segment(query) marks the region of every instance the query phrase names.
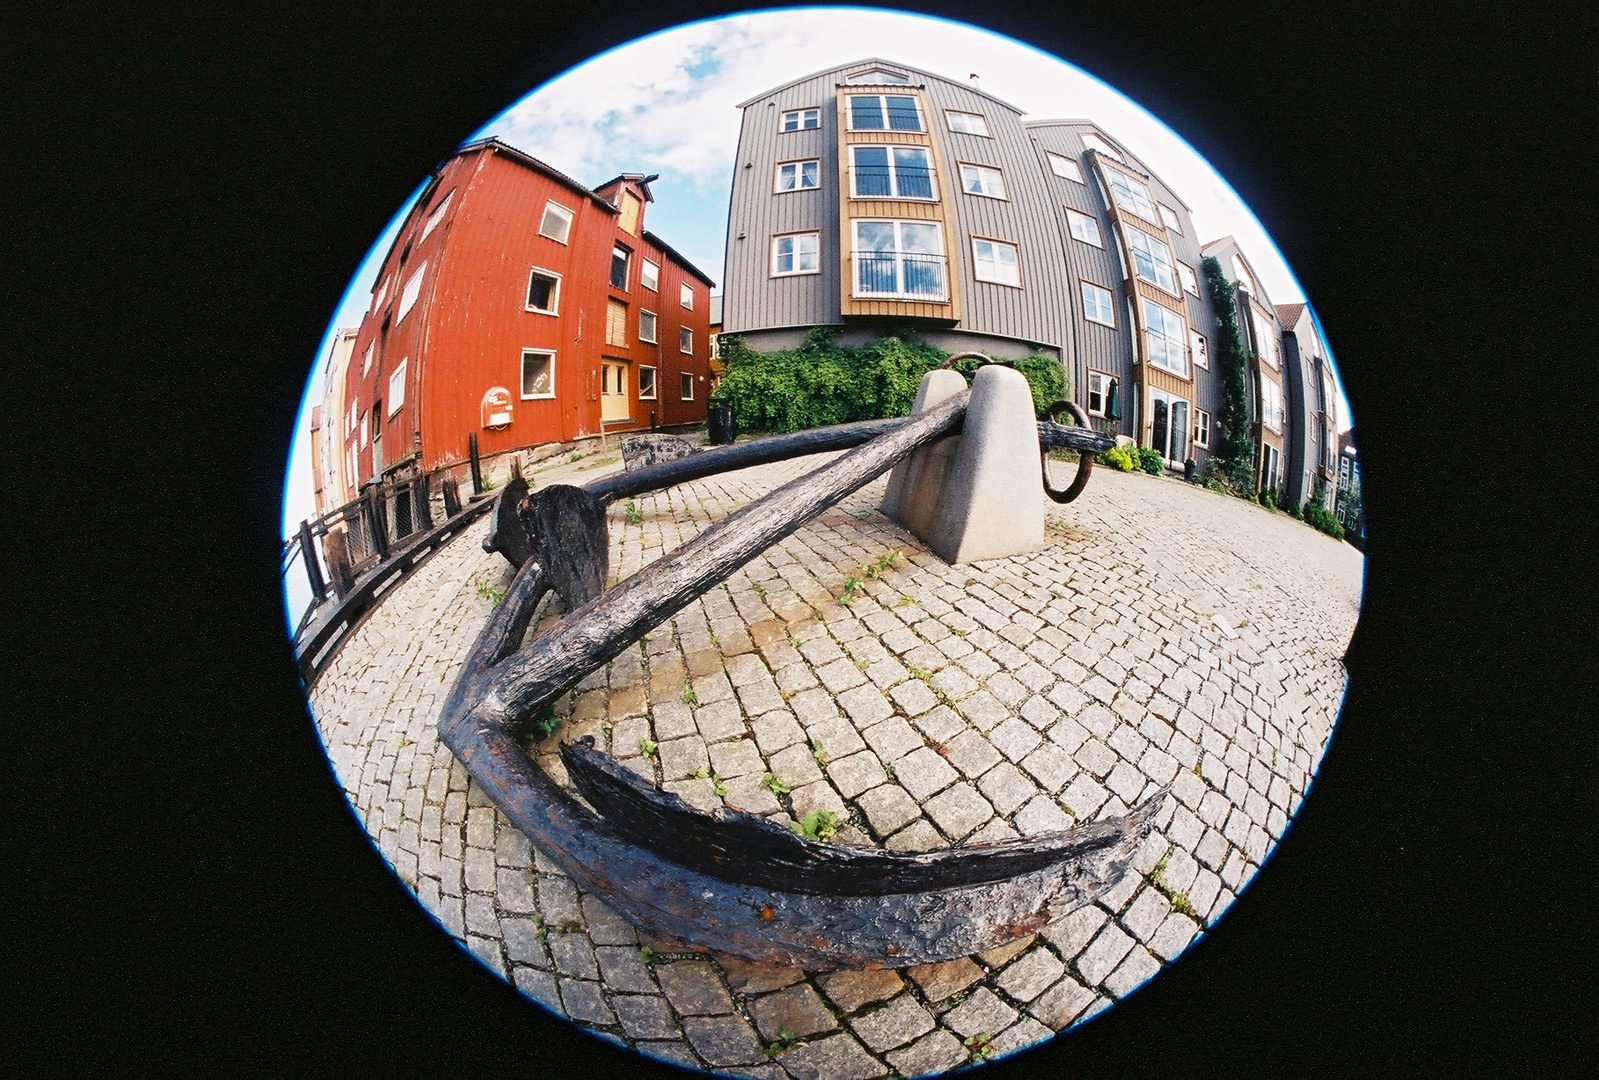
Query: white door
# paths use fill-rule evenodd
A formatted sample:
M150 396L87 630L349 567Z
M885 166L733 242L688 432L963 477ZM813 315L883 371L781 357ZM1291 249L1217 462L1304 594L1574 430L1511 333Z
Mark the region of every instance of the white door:
M629 364L611 360L602 360L601 379L601 422L625 421L631 418L629 394Z

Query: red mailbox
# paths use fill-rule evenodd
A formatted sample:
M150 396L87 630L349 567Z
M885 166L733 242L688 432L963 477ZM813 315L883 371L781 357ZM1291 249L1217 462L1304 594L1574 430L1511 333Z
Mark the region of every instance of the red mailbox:
M513 416L513 399L508 389L496 386L489 389L483 397L481 404L481 426L486 429L495 430L505 428L511 424Z

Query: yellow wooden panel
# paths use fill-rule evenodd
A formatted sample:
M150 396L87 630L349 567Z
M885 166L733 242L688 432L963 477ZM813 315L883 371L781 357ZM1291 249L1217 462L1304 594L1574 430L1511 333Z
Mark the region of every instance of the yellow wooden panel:
M637 235L637 228L641 201L629 191L623 191L621 197L619 224L622 229L632 235Z

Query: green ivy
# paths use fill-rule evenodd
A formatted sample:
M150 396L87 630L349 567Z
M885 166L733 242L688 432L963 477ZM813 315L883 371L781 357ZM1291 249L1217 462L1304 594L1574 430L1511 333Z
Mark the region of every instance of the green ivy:
M1220 432L1215 458L1225 474L1233 479L1237 491L1237 481L1246 469L1253 481L1253 470L1250 465L1254 452L1249 435L1250 416L1247 400L1246 370L1250 356L1243 344L1236 317L1236 287L1225 275L1218 260L1212 256L1205 256L1202 263L1218 325L1216 346L1213 352L1222 385L1222 404L1217 416Z
M1162 475L1165 467L1163 456L1159 450L1148 447L1137 448L1138 465L1145 472L1151 475Z
M923 374L947 360L949 353L914 338L908 331L894 332L858 347L838 344L840 326L812 328L798 347L762 353L750 348L736 334L722 338L721 356L729 371L717 391L717 399L732 402L741 429L779 433L849 422L909 415ZM1036 353L1015 361L1015 366L1028 379L1037 415L1070 393L1065 367L1053 357ZM979 364L975 360L958 361L954 368L969 379Z
M1336 539L1344 539L1344 528L1334 514L1322 504L1325 496L1324 485L1318 484L1314 495L1304 506L1302 515L1305 522Z

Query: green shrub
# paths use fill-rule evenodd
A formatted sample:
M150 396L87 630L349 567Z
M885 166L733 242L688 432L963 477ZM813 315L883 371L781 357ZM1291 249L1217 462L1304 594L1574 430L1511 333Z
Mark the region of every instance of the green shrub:
M1322 504L1323 491L1319 486L1316 494L1304 505L1302 520L1335 539L1344 539L1344 530L1336 516Z
M947 359L948 353L915 339L907 332L891 333L859 347L838 344L839 327L814 327L798 347L761 353L749 348L738 336L723 337L720 351L729 371L717 390L717 399L732 402L739 425L746 430L781 433L854 421L909 415L922 375ZM1055 401L1068 397L1070 389L1064 365L1048 355L1034 354L1015 361L1016 368L1028 379L1037 415ZM963 359L954 368L970 380L979 362Z
M1104 464L1123 472L1130 472L1141 465L1136 463L1133 456L1135 448L1119 445L1099 455L1098 461Z
M1163 475L1165 466L1163 457L1159 450L1147 447L1137 448L1138 464L1141 469L1151 475Z

